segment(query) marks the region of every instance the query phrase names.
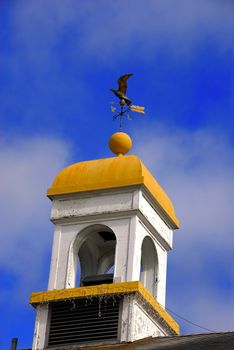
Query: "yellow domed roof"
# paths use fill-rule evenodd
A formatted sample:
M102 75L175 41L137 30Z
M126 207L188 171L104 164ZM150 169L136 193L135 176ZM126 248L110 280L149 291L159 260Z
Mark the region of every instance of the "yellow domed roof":
M152 175L143 164L137 156L131 155L94 160L76 163L65 168L56 176L51 188L48 189L47 195L50 197L60 195L96 190L115 188L137 185L144 185L152 195L163 211L172 222L175 228L179 228L179 221L175 214L174 208L169 198L161 187Z

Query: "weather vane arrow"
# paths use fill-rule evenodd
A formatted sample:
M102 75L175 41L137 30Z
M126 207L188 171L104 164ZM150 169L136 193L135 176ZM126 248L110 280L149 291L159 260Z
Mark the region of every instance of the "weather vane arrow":
M112 88L110 89L119 99L120 106L120 110L117 110L117 109L114 102L112 102L111 111L116 114L113 116L113 120L114 120L119 117L120 119L120 125L119 129L122 130L123 121L123 117L126 117L131 120L132 119L130 113L131 112L136 112L144 114L145 112L145 108L140 106L132 105L132 101L126 96L127 88L127 80L134 74L126 74L121 76L118 80L118 90Z

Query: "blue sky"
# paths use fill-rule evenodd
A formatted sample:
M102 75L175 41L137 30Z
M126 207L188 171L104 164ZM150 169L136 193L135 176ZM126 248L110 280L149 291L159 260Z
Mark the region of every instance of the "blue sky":
M0 200L1 222L0 270L1 286L0 296L1 312L0 348L9 348L11 337L19 336L19 347L31 347L35 313L28 303L30 292L45 290L47 285L53 230L53 225L49 222L50 202L44 195L57 172L68 164L83 160L111 156L107 146L110 135L118 129L117 123L113 121L109 103L115 99L108 88L116 87L116 80L122 73L135 73L129 82L128 94L136 105L146 106L146 116L135 115L133 121L125 121L124 130L132 136L134 146L131 152L139 155L172 199L181 222L181 229L175 233L174 250L168 254L167 306L183 317L212 330L233 330L234 287L233 226L234 188L233 184L234 152L234 45L234 5L232 1L200 0L168 0L150 1L59 0L11 2L2 0L0 7L0 159L1 163ZM203 331L177 319L184 334Z

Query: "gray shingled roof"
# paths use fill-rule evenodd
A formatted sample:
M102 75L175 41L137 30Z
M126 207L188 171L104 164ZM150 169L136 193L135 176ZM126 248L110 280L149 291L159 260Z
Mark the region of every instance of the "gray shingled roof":
M122 343L105 345L95 346L82 347L76 346L71 346L65 347L62 349L71 350L78 350L82 349L89 350L151 350L215 350L234 350L234 332L226 332L224 333L219 333L197 334L178 336L169 337L165 337L145 338L141 340L129 343Z

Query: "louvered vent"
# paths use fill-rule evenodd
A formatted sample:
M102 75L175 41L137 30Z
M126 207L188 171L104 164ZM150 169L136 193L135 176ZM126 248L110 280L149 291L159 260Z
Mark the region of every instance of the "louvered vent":
M54 302L50 304L51 311L50 328L49 335L48 346L57 346L61 345L82 343L107 340L117 340L120 298L107 297L101 298L96 297L91 299L89 298L75 299L67 301Z

